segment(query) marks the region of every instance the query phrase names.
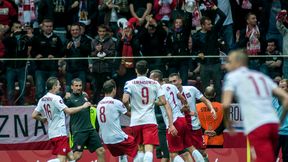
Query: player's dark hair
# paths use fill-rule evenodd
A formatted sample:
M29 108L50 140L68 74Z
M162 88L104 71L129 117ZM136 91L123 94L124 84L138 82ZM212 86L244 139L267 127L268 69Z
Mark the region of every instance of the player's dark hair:
M180 74L178 73L172 73L169 75L169 79L171 77L178 76L176 77L180 78Z
M147 64L147 61L143 60L141 60L137 62L136 65L136 69L139 74L142 75L146 74L148 69L147 66L148 62Z
M59 80L55 77L49 77L46 82L46 87L48 91L51 90L52 90L53 86L56 86L58 81Z
M154 77L158 78L158 80L162 82L163 80L163 75L161 71L157 69L155 70L153 70L149 73L152 74L153 72Z
M71 81L71 85L72 85L76 82L81 82L82 84L82 80L79 78L75 78Z
M104 89L102 89L105 94L108 94L112 92L115 87L116 89L116 84L114 80L110 79L112 80L109 80L105 82L104 81L103 88Z

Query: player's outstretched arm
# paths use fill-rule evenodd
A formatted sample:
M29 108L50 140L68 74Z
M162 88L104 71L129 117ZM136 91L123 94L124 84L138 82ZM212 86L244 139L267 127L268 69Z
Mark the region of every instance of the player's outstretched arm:
M87 108L91 106L91 103L89 102L85 102L83 105L76 107L69 108L67 107L62 110L67 114L72 115L70 114L74 114L82 110L83 109Z
M210 100L209 100L205 97L204 96L200 98L200 102L201 100L207 107L210 111L214 119L218 118L217 117L215 109L214 109L212 104Z

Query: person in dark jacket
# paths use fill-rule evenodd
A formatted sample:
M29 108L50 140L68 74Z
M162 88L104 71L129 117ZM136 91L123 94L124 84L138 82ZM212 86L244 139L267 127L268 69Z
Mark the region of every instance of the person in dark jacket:
M66 42L64 52L64 54L66 58L72 58L76 57L81 58L86 58L90 55L91 51L91 40L83 35L82 37L80 34L80 27L78 23L76 23L71 25L70 31L72 38ZM67 60L66 69L66 91L69 91L72 79L76 77L80 78L82 81L84 91L85 90L87 70L88 68L88 63L87 59L77 59L75 60Z
M15 105L15 103L22 105L24 104L24 94L25 84L27 69L25 71L26 63L28 61L22 60L13 60L11 61L5 61L6 70L7 88L8 104L11 105ZM22 26L20 22L16 21L16 22L12 23L11 32L11 34L5 38L4 37L3 43L5 47L5 53L7 54L3 55L7 58L17 58L21 59L29 57L28 56L28 47L31 46L31 42L28 37L22 30ZM19 84L19 89L20 95L18 101L14 97L15 83L17 80Z
M164 41L166 37L167 33L166 32L162 27L162 26L157 24L156 20L151 17L150 18L148 17L145 27L141 32L140 37L139 35L141 46L142 44L142 50L143 56L164 56L165 54L164 45ZM147 59L147 60L149 64L149 68L150 70L157 69L161 69L162 71L164 70L164 66L161 60L161 58L154 58L152 59Z
M182 17L178 17L174 20L174 24L173 27L169 32L168 34L166 43L167 47L167 52L168 56L187 56L189 55L188 42L190 34L190 30L184 25L184 21ZM183 85L187 85L188 73L189 65L189 58L179 58L175 59L169 59L168 62L168 70L169 74L174 73L180 73L180 76L183 82Z
M35 37L35 38L32 44L32 57L39 59L44 58L51 58L49 59L63 57L63 45L59 37L52 32L53 30L53 21L49 19L44 19L42 23L42 33ZM39 60L35 61L36 67L35 73L36 87L36 98L37 100L41 98L45 93L45 82L48 78L52 76L56 77L57 76L58 68L58 63L56 60L52 60L38 61Z
M219 56L219 50L218 35L226 18L226 16L215 4L211 9L216 11L220 18L214 26L213 26L210 18L206 17L202 17L200 21L201 26L201 30L200 30L192 36L193 47L192 47L195 53L199 56L200 62L200 75L202 83L202 89L210 85L210 80L213 80L215 87L216 93L219 94L221 93L221 68L220 59L218 58L205 58L205 55ZM217 96L216 100L220 102L220 96Z
M98 159L99 162L104 162L105 160L105 150L102 145L99 135L96 130L93 126L90 116L91 107L82 110L70 116L70 131L73 138L73 148L72 146L74 156L76 161L80 160L83 155L84 146L87 146L87 148L91 153L96 152ZM71 87L72 91L70 95L65 97L64 103L68 106L69 106L70 110L71 108L79 106L88 101L88 97L86 93L83 92L82 83L81 79L77 78L72 79Z
M90 60L89 66L90 72L92 72L94 87L94 100L93 98L94 103L98 103L99 100L100 102L100 96L103 83L108 80L111 79L112 71L113 71L112 66L113 60L111 59L105 59L105 57L115 57L115 43L110 36L107 31L107 29L104 25L100 25L98 28L98 34L92 42L92 49L91 56L92 60ZM95 58L96 56L96 59L92 59Z

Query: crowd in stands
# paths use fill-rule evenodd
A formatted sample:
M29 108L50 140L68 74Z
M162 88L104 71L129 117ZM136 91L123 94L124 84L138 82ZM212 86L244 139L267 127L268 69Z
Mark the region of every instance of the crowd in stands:
M201 90L213 83L217 94L220 94L224 71L223 66L226 60L219 56L225 56L231 49L244 48L249 56L256 56L263 55L268 57L250 57L249 67L267 74L276 81L282 78L288 78L288 59L279 55L288 55L288 19L286 10L288 10L288 1L282 0L133 0L0 0L0 94L1 98L0 105L16 105L33 104L45 94L45 81L52 76L58 77L62 82L63 96L70 91L71 79L79 77L83 82L84 89L93 96L93 103L97 103L102 97L101 88L105 80L115 79L120 95L126 81L135 77L134 64L139 58L147 60L149 64L149 69L161 69L166 77L171 73L179 73L184 85L191 84L199 84ZM106 59L106 57L122 57L122 59ZM187 56L187 58L173 58L173 56ZM171 58L160 58L162 56L171 56ZM160 56L159 58L148 58L152 56ZM220 101L220 95L215 99ZM24 59L33 58L28 61Z

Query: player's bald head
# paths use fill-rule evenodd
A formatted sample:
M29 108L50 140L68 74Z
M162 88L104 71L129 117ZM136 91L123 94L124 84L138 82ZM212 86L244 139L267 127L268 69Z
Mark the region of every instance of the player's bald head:
M244 50L234 50L229 53L228 59L226 64L225 67L228 71L231 71L243 66L247 66L248 60L247 54L246 54Z
M205 90L204 95L207 97L205 98L212 99L214 98L216 94L215 91L214 86L210 85L211 86L207 86Z
M246 53L242 50L234 50L236 51L232 51L229 56L233 57L231 58L233 59L237 62L239 62L241 64L246 66L248 62L248 57Z

